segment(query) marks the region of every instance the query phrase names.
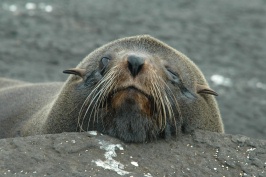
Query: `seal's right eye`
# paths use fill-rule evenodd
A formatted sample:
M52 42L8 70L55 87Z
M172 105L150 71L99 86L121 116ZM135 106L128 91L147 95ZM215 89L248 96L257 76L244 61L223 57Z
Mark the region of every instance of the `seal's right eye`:
M180 78L177 72L175 72L169 67L167 66L165 67L169 77L172 82L179 83L180 82Z
M102 57L104 58L101 58L99 65L99 70L100 68L101 73L103 73L110 60L110 58L106 57Z

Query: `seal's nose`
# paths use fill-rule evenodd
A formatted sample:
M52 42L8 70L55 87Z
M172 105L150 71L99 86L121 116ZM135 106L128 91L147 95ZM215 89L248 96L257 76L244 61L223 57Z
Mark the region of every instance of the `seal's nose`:
M127 61L128 59L128 67L133 77L135 77L141 70L144 63L144 59L140 57L133 55L129 55Z

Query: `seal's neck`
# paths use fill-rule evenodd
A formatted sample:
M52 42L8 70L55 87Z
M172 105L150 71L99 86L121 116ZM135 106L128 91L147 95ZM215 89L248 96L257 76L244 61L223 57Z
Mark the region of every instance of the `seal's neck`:
M82 95L77 87L77 81L73 81L72 76L70 76L63 86L59 93L57 97L51 104L51 106L50 110L46 116L46 119L42 130L42 133L49 134L65 132L73 132L77 130L77 122L79 111L82 105L83 99L81 95Z

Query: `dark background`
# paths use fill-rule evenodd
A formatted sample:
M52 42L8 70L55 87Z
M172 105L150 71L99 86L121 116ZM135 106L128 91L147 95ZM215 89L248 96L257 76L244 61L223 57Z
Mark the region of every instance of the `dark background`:
M202 70L212 88L219 93L218 101L224 121L226 133L241 134L256 138L265 139L266 131L266 0L225 0L221 1L205 0L198 1L194 0L158 0L146 1L136 0L132 1L122 0L76 0L59 0L55 1L47 0L37 0L32 3L22 0L1 0L0 5L0 76L34 82L63 81L68 77L62 74L63 69L75 67L85 56L96 48L108 42L118 38L140 34L149 34L165 42L183 53L193 60Z

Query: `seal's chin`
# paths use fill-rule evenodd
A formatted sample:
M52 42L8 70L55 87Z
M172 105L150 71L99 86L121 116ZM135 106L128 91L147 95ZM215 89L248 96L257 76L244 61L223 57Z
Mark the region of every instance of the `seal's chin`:
M145 116L150 117L154 111L152 111L152 108L154 108L153 104L152 97L147 94L144 92L133 86L129 86L131 87L123 88L119 89L115 91L111 94L109 99L111 103L112 109L117 110L121 109L122 107L127 106L125 111L128 112L132 112L139 113Z
M108 102L109 107L107 109L107 115L103 119L104 127L101 132L118 138L126 142L144 142L156 138L160 131L160 130L156 124L154 108L152 98L148 95L142 91L134 87L129 87L125 88L119 89L109 95Z

